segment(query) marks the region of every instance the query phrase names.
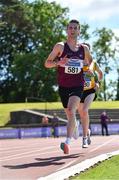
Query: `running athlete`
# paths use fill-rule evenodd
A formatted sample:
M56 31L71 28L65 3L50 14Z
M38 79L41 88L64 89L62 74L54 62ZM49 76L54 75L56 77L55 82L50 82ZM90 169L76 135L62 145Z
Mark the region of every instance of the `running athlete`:
M91 144L90 136L89 121L89 113L88 111L91 104L95 98L96 94L97 89L98 90L101 79L102 81L103 75L102 71L96 61L93 60L89 67L85 66L84 65L83 71L84 69L84 77L85 81L83 94L81 100L80 107L79 105L78 111L80 114L81 121L83 130L83 135L82 146L83 148L87 148L89 144ZM90 71L86 71L89 69L92 74L87 73Z
M92 60L89 49L84 45L79 44L78 39L78 37L80 33L80 25L78 21L76 20L71 20L67 26L67 38L66 42L57 42L52 51L49 55L45 62L45 67L47 68L51 68L56 67L57 69L57 77L59 89L59 95L65 111L68 120L67 127L67 134L66 141L61 143L60 147L66 155L67 154L69 153L69 144L70 146L72 136L73 136L76 124L76 111L80 103L81 97L83 91L84 85L83 68L83 64L86 63L86 64L90 64ZM58 59L57 61L55 60Z

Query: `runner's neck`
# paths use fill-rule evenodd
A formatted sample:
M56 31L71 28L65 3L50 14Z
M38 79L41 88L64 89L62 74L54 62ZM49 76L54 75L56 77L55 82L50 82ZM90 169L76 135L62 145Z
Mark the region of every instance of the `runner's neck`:
M69 40L69 39L66 41L70 49L75 52L78 51L79 47L79 42L76 40Z

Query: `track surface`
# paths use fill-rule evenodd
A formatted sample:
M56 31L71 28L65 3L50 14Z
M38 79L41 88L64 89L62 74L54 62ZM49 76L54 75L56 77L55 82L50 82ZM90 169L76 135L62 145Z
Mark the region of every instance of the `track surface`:
M44 177L48 175L71 166L79 163L83 161L84 160L94 157L101 154L108 153L114 151L119 150L119 136L117 135L114 135L110 136L93 136L91 137L92 141L92 144L88 147L90 148L82 149L81 144L82 140L80 136L78 140L72 140L70 151L70 155L64 155L62 151L61 151L59 147L61 142L64 142L65 138L46 138L24 139L19 139L1 140L0 143L0 180L36 180L41 177Z

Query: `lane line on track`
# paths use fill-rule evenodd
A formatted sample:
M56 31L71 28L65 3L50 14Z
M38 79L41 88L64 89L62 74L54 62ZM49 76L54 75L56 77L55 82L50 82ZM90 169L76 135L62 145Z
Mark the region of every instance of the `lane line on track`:
M95 157L90 159L87 159L87 160L82 161L81 163L78 163L77 165L71 166L72 167L66 168L66 167L68 167L69 165L73 164L76 160L73 161L74 162L68 163L57 170L58 172L56 172L57 175L55 176L55 178L52 175L55 175L55 173L52 174L45 177L38 178L37 180L64 180L65 178L68 178L69 176L71 176L82 171L82 167L84 167L83 172L84 170L97 163L97 162L104 160L110 157L110 156L112 156L112 155L114 152L113 153L106 153L106 154L99 155ZM97 149L99 149L113 141L115 138L114 137L102 144L95 148L91 149L89 152L90 153L90 152L93 152L96 151ZM66 177L63 177L63 179L61 178L62 176L64 176L64 174L67 174L68 173L68 171L71 171L72 170L72 173L70 172L72 174L67 176L67 175L65 175ZM75 169L76 168L77 169L77 166L80 166L78 167L78 171L75 172L74 174L72 168L74 168ZM59 174L57 174L59 171L60 175ZM119 151L118 151L118 154L119 154ZM50 178L50 176L52 177ZM68 171L67 170L68 169ZM59 178L59 177L61 177ZM79 168L80 167L80 168ZM71 168L71 169L70 168ZM57 178L58 177L58 178ZM48 179L47 179L48 178ZM53 178L54 178L54 179Z
M114 138L111 138L111 139L104 143L89 151L92 152L96 150L99 149L108 144L114 140Z
M92 166L101 161L103 161L115 155L119 155L119 150L117 151L111 152L104 154L102 154L93 158L87 159L78 164L65 169L59 171L55 173L53 173L47 176L38 178L37 180L63 180L69 178L71 176L73 176L78 173L79 174L86 169L90 168Z
M32 143L25 145L24 145L19 146L21 145L18 146L13 147L15 146L11 146L3 148L0 147L0 151L7 151L15 149L21 149L26 148L30 148L40 144L40 142L38 143L34 143L30 144ZM39 148L40 148L40 147L39 146Z
M88 151L89 153L97 150L98 149L99 149L104 146L108 144L115 139L113 138L109 140L101 145L100 145L97 147L93 149ZM65 165L58 169L58 171L63 169L69 166L75 162L76 161L78 160L75 160ZM84 150L89 150L87 148ZM83 150L83 149L82 148L82 150Z
M34 157L35 159L36 157L37 156L44 155L51 153L53 154L58 152L57 151L53 151L51 152L46 152L35 154L36 155L32 154L23 156L16 157L5 159L0 160L0 163L2 161L6 161L19 159L31 157L36 156Z
M28 154L40 151L41 152L45 150L53 149L55 146L51 146L53 147L49 147L40 149L33 151L26 152L12 155L2 158L0 160L1 161L11 160L16 158L17 159L30 156L29 154L28 156ZM45 152L41 153L39 154L42 154L47 153ZM26 155L27 156L22 156L22 155ZM34 154L31 155L34 156ZM18 156L19 156L19 157L18 158Z
M74 160L68 163L64 166L56 170L58 171L63 169L66 168L78 160Z
M53 148L57 146L56 145L54 146L46 147L44 148L31 151L17 154L11 155L6 157L5 155L5 157L0 159L0 162L5 161L13 160L18 159L29 157L36 156L37 155L41 155L51 153L56 153L58 151L59 153L59 150L57 150L50 152L43 152L42 154L42 151L51 149L55 149ZM112 139L95 148L89 151L90 152L92 152L98 149L107 144L111 142L114 138L112 138ZM38 152L40 153L33 155L35 154L30 154L32 153L36 153L34 152ZM74 149L78 149L77 146L76 148L72 148ZM82 148L81 150L83 150Z

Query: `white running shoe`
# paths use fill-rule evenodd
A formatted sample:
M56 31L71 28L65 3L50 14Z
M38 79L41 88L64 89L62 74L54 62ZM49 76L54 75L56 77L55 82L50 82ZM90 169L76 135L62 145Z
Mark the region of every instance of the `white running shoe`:
M91 144L91 140L90 136L91 132L89 128L88 131L87 141L89 146Z
M88 148L88 138L87 137L83 137L82 142L82 148Z
M75 126L74 132L73 133L73 137L74 139L78 139L79 137L79 121L76 121Z

